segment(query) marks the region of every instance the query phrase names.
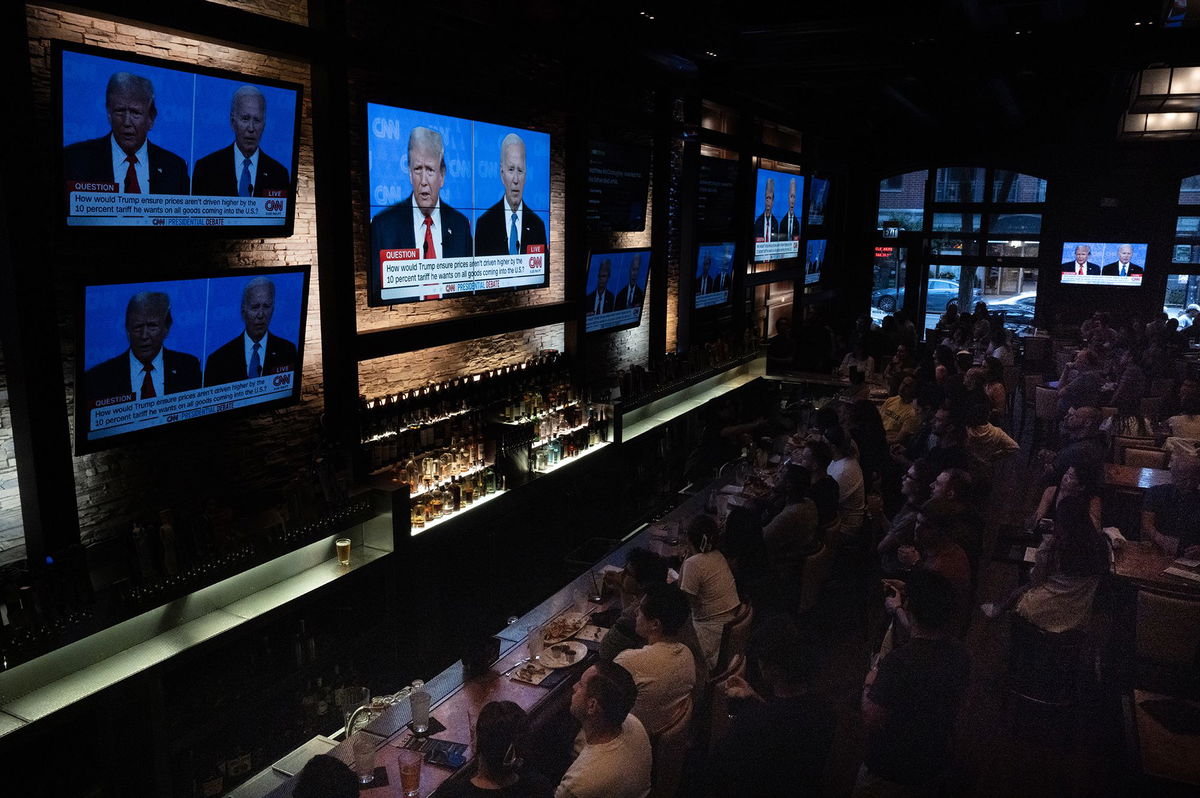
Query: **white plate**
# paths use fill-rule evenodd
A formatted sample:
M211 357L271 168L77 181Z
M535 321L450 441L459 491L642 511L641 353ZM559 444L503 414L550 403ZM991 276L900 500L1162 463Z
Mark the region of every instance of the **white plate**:
M547 645L540 656L539 663L545 667L555 669L570 667L581 662L587 655L588 651L585 645L577 641L566 641L552 645ZM576 655L572 659L554 649L564 646Z

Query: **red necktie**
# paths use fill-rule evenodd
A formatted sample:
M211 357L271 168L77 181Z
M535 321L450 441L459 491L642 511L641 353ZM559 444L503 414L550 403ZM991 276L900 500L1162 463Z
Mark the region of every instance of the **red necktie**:
M131 194L140 194L141 190L136 171L135 166L138 162L136 155L131 154L125 159L129 164L124 183L124 192Z
M145 375L141 389L141 399L156 398L156 393L151 376L153 369L153 365L148 365L144 367Z
M436 253L432 236L432 218L426 215L423 221L425 226L424 251L423 257L426 259L432 259L436 257Z

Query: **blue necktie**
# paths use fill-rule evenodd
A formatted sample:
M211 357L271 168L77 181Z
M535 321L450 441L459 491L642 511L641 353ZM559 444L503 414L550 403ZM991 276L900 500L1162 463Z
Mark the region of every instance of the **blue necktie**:
M250 158L245 158L243 162L243 166L239 183L239 196L244 197L250 197L252 194L250 167L251 162Z
M519 242L517 226L517 212L512 212L509 236L509 254L514 255L518 254L519 248Z
M254 378L261 376L261 361L259 355L260 344L256 342L253 346L252 356L248 368L248 377Z

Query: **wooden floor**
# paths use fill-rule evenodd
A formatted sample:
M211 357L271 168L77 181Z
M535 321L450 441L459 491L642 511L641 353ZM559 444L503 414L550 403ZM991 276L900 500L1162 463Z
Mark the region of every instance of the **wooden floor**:
M956 739L962 782L951 794L984 798L1063 798L1130 795L1123 779L1123 742L1119 694L1100 684L1087 692L1083 704L1073 712L1037 713L1021 702L1006 700L1003 677L1008 658L1009 620L987 620L976 608L967 640L972 656L972 681ZM862 679L867 669L870 648L868 627L875 600L866 600L872 586L864 582L833 585L813 623L823 654L814 688L832 701L841 718L826 774L827 795L849 795L862 755L864 744L859 708ZM1028 467L1028 447L1009 459L997 473L990 501L983 559L980 564L977 604L1003 596L1018 583L1017 565L991 558L1000 524L1020 524L1036 504L1036 478ZM1028 446L1028 433L1020 441Z

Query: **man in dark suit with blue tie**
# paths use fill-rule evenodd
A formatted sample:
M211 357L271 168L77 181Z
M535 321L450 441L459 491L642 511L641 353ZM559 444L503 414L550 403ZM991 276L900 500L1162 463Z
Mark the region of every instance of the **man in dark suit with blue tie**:
M377 215L371 222L370 274L378 278L379 251L390 249L417 249L422 260L468 257L473 253L469 221L463 214L440 200L440 191L444 184L446 171L443 138L437 131L418 126L413 128L409 136L407 152L412 193L403 200Z
M295 344L269 332L275 305L275 285L268 277L262 276L249 280L243 288L241 314L244 324L243 332L214 351L208 356L204 370L204 386L225 384L266 375L295 371L297 366L297 349Z
M616 298L616 310L622 310L630 308L641 308L644 300L644 289L640 287L641 254L634 254L631 260L627 285Z
M64 148L64 178L73 182L116 183L123 194L159 194L188 195L189 183L186 164L181 157L148 141L147 137L157 117L153 84L146 78L126 72L117 72L110 76L106 87L105 104L111 132L98 138L74 143Z
M125 325L129 346L124 352L87 370L84 375L83 393L91 410L101 399L128 401L147 399L202 387L199 361L194 355L167 349L163 346L173 323L169 296L161 292L141 292L130 298L126 308Z
M527 254L531 247L540 247L543 253L547 244L545 224L542 219L523 202L523 190L526 178L526 148L522 138L511 132L502 140L499 166L500 176L504 189L504 197L480 216L476 223L475 236L475 254L480 256Z
M764 242L779 240L779 229L778 220L774 217L772 212L774 193L774 178L768 177L765 184L764 195L764 212L755 220L754 233L756 240Z
M781 240L799 241L800 236L800 222L795 212L795 206L797 198L797 183L796 178L791 178L789 186L788 205L788 210L779 223L779 231Z
M228 146L203 157L195 164L191 184L191 194L201 196L286 197L291 186L288 169L261 150L260 145L266 122L266 100L260 89L247 85L239 88L234 92L231 102L229 121L235 140Z
M1123 244L1118 247L1118 260L1103 267L1102 274L1108 276L1127 276L1143 274L1143 267L1131 262L1133 254L1132 246L1128 244Z

